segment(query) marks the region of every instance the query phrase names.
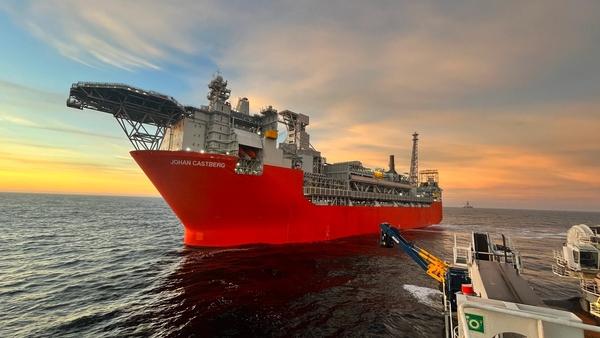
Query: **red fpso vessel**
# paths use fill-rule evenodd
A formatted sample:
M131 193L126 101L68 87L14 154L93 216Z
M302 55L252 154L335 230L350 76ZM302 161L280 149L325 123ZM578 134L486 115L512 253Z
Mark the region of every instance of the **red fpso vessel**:
M172 97L119 84L91 83L77 83L72 86L67 105L78 109L88 108L111 113L115 116L137 150L130 153L184 225L184 243L191 246L233 246L254 243L276 244L320 241L378 232L380 223L387 222L403 229L418 228L439 223L442 218L441 190L437 183L437 171L423 171L420 178L417 171L417 134L413 134L413 151L410 176L396 174L392 155L388 171L367 169L358 161L329 164L310 144L305 128L308 124L308 116L287 111L278 113L270 107L253 116L248 113L248 99L242 98L234 111L226 101L229 91L220 75L210 83L209 106L198 108L179 105ZM287 125L287 137L277 146L277 123Z
M133 157L185 226L184 243L194 246L226 246L250 243L283 243L320 241L355 235L379 232L379 223L388 222L403 229L417 228L439 223L442 218L442 202L434 202L428 207L408 207L334 206L316 205L308 201L303 194L303 172L299 170L265 165L262 175L245 176L234 173L237 161L234 156L166 151L131 151ZM189 163L185 161L198 162L224 163L224 166L204 167L189 165L172 165L172 163Z

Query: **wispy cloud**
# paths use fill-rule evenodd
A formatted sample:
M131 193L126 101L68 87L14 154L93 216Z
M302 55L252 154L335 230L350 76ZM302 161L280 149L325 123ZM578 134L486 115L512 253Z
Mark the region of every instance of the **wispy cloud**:
M4 122L22 127L33 128L49 131L60 133L67 133L81 136L92 137L96 137L116 140L120 140L123 138L101 133L70 126L64 123L55 122L47 123L40 123L23 117L11 115L0 111L0 122Z
M14 82L4 80L0 78L0 103L2 106L11 105L21 107L26 106L36 108L47 108L50 106L59 107L61 108L65 101L65 95L58 92L54 92L33 87Z
M67 133L74 134L80 136L92 137L96 137L115 140L121 140L121 137L114 136L102 133L99 133L87 130L72 127L56 126L35 126L35 128L62 133Z
M21 25L36 37L53 47L64 56L86 65L97 67L108 65L131 71L138 69L161 69L160 63L166 60L172 64L178 53L191 53L199 51L199 47L193 40L195 28L202 27L206 18L215 18L219 13L211 11L211 5L207 3L191 2L186 3L104 1L100 4L86 1L50 1L42 2L32 1L17 1L4 5L4 10L11 14L16 23Z
M65 101L66 94L62 94L48 91L37 88L3 80L0 80L0 121L10 125L32 128L60 133L66 133L75 135L116 140L121 138L111 135L93 130L84 129L73 125L64 119L64 115L62 111L66 110Z
M46 156L45 158L41 158L38 156L24 156L21 154L16 154L13 152L0 152L0 154L4 161L9 161L27 164L28 165L35 165L39 167L59 167L82 170L90 170L110 172L124 172L137 174L139 173L136 167L132 165L119 167L112 164L108 164L97 161L84 161L72 159L64 159L64 154L55 150L53 156ZM78 152L79 157L83 157L83 153Z
M6 122L12 124L29 127L38 127L38 125L34 122L28 119L22 117L5 114L0 113L0 122Z

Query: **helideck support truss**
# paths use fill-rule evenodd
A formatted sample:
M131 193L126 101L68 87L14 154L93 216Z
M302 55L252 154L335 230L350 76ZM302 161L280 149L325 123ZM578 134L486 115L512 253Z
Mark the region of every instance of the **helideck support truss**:
M188 114L185 107L181 105L173 98L156 92L144 90L122 84L108 83L79 82L72 85L67 103L68 107L80 109L87 108L112 114L116 119L136 150L159 150L167 129Z

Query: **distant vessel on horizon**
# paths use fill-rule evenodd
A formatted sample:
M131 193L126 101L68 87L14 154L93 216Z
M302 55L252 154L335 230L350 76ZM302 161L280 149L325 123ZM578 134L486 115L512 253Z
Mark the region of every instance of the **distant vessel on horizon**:
M474 208L470 203L469 201L466 201L466 204L462 207L465 208Z

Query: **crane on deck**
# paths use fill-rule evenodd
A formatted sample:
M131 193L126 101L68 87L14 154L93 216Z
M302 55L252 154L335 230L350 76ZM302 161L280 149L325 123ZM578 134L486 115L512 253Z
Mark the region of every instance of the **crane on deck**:
M443 290L444 296L448 300L450 309L455 310L457 305L456 302L456 292L460 291L463 284L470 284L471 280L467 269L462 267L450 266L448 263L404 238L398 229L393 227L388 223L380 223L381 233L381 246L391 248L395 244L420 266L428 275L440 283L440 290Z
M393 243L389 241L393 241L423 269L425 270L428 275L440 283L444 283L449 269L449 264L432 254L405 239L396 228L392 227L387 223L382 223L380 226L382 231L381 244L386 247L393 247Z

